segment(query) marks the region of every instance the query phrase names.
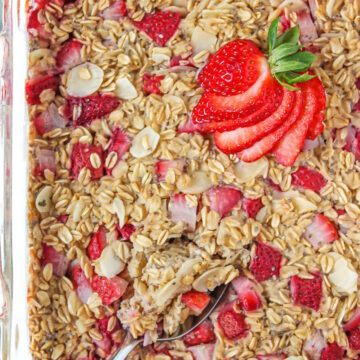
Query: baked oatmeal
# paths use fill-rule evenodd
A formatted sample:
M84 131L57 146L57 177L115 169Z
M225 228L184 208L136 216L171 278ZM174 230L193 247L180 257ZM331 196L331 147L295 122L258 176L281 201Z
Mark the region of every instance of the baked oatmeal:
M360 245L360 130L360 3L356 0L126 0L36 0L28 6L29 65L26 89L30 123L29 221L30 225L30 278L28 291L30 348L33 359L105 359L131 340L144 337L144 345L134 350L129 359L187 360L238 359L340 360L357 358L360 351L360 302L358 284ZM173 334L190 314L200 314L210 301L209 292L220 285L232 283L228 294L210 318L180 341L156 343L161 333Z

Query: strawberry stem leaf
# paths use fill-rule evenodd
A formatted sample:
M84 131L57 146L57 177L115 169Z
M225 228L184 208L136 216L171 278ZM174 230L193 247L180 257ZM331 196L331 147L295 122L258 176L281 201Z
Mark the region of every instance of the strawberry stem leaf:
M303 46L299 45L284 43L274 49L271 56L270 55L269 62L272 63L276 63L277 61L297 53L302 47Z
M271 23L268 34L268 43L269 53L271 54L273 49L275 46L278 28L278 24L280 19L280 17L278 17Z
M281 73L279 74L280 78L287 82L288 84L292 84L305 82L310 80L314 78L315 76L308 73L300 74L293 72L288 72L284 73Z
M277 47L283 44L288 43L293 44L297 44L299 40L300 36L300 30L298 25L294 27L289 29L282 34L278 37L275 43L275 47Z
M291 91L295 91L299 90L298 88L294 87L287 83L288 82L283 81L283 79L280 74L276 74L275 77L278 82L284 87L290 90Z

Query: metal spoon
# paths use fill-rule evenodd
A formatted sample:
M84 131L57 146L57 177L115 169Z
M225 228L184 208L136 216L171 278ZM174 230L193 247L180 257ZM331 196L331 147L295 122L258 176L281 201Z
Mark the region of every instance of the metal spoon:
M180 325L175 333L168 337L165 336L158 339L157 338L157 342L161 342L177 340L189 333L195 328L205 321L215 309L225 295L228 288L230 284L219 286L213 290L210 294L211 299L208 305L200 315L198 316L193 315L188 317L184 324ZM134 340L134 341L128 345L122 348L116 353L114 355L110 360L125 360L130 352L136 348L139 344L143 342L143 339Z

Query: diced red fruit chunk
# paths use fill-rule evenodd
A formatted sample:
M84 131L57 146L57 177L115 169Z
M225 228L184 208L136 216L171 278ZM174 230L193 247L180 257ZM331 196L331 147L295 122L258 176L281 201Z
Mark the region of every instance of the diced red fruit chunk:
M54 150L46 149L36 149L35 155L36 157L36 165L34 171L34 175L37 176L44 176L44 172L46 169L50 171L55 174L56 170L55 163L55 154Z
M200 345L193 346L186 348L188 349L186 350L191 352L194 358L194 360L213 360L215 349L215 344L202 344Z
M40 95L43 91L47 89L51 89L57 91L59 84L59 77L52 75L47 75L40 77L36 77L32 79L27 80L25 88L26 98L27 102L32 105L36 104L40 104Z
M225 96L237 94L245 92L254 84L263 72L262 63L264 56L255 43L249 40L239 39L230 42L219 49L215 54L211 56L207 63L198 76L198 81L203 89L212 93Z
M155 171L157 175L158 181L164 181L167 173L169 169L177 169L181 171L183 171L184 166L185 164L184 160L159 160L155 165Z
M171 221L175 223L181 221L188 225L189 231L195 231L197 212L197 206L191 206L186 200L186 194L175 194L170 198L169 208Z
M60 128L65 128L68 122L68 120L62 117L59 113L57 108L54 104L50 104L47 110L35 117L33 120L36 131L40 136L55 129Z
M76 126L86 125L91 123L92 120L104 117L116 109L120 105L120 100L114 96L107 94L95 94L87 97L68 97L68 103L66 108L64 112L73 119L73 124Z
M315 332L313 336L306 341L303 347L303 350L305 354L310 358L308 359L317 359L319 360L322 352L326 347L327 345L326 341L323 335L322 334L321 330L319 330Z
M106 168L106 170L107 174L111 174L113 169L127 152L131 145L131 141L124 131L117 127L113 129L111 137L111 141L109 146L107 150L108 155L114 151L117 155L117 160L115 164L115 166L114 164L110 170L110 168Z
M348 126L347 129L347 135L345 139L345 145L343 146L343 150L353 153L357 161L360 161L360 133L356 127L352 126Z
M39 7L35 9L31 8L30 7L28 18L27 27L29 34L34 36L38 36L44 39L48 39L51 35L51 33L46 31L44 25L40 23L38 16L39 16L39 11L42 9Z
M259 211L263 206L262 199L260 198L256 199L244 198L242 200L242 209L246 212L248 217L255 219L257 214Z
M59 215L58 217L57 215L57 220L63 223L63 224L67 224L66 223L68 220L69 216L67 215Z
M55 249L55 248L44 243L43 245L42 260L42 265L43 267L48 264L52 264L54 274L60 277L64 276L66 273L70 263L64 252L60 252Z
M162 92L160 91L161 81L166 77L163 75L153 75L146 73L143 77L143 88L144 92L151 94L159 94Z
M354 312L351 318L344 324L343 329L345 331L350 331L360 326L360 307L357 307Z
M129 223L127 224L124 225L124 226L120 228L118 223L116 226L121 235L122 238L126 240L130 240L131 235L136 231L136 229L134 225Z
M105 353L106 354L110 354L112 345L110 337L106 336L102 336L104 337L100 340L97 340L93 339L93 341L97 348L98 348L102 349Z
M232 187L226 186L217 186L219 187L214 187L208 190L206 193L210 203L210 210L216 211L221 217L225 216L237 205L240 200L242 195L240 191Z
M326 348L324 349L323 350L321 354L320 360L339 360L343 359L344 351L336 342L334 342L329 344L328 344Z
M81 56L82 43L75 39L71 39L64 43L57 53L56 56L56 66L59 71L65 71L82 63L83 62Z
M283 11L280 17L279 23L282 25L282 32L284 32L290 28L290 21L286 16L285 12Z
M102 277L95 274L92 279L92 288L94 292L98 293L104 305L110 305L115 301L121 298L121 297L125 292L128 285L127 281L117 276L110 278Z
M278 277L280 271L282 256L280 251L259 241L256 246L255 255L252 261L250 269L254 276L257 281L260 282L267 280L274 277Z
M307 227L305 233L305 238L313 245L314 249L318 249L321 245L325 244L329 244L336 240L338 236L337 231L333 223L325 216L321 214L316 214L313 219L311 224Z
M178 55L180 56L174 56L170 59L169 66L171 68L181 66L189 66L194 67L193 63L191 61L191 55L188 56L184 58L182 55Z
M193 346L201 344L205 344L213 341L216 339L214 331L214 328L210 320L206 320L198 326L188 334L183 337L183 340L187 346Z
M290 287L293 303L296 305L302 305L315 310L315 311L319 310L322 298L322 278L320 273L312 273L314 279L304 279L297 276L291 276Z
M313 169L304 166L300 166L296 172L292 173L292 185L293 185L319 193L323 187L327 184L327 180L320 173Z
M336 213L337 211L338 216L341 216L346 214L346 211L343 209L341 209L335 208Z
M247 327L244 315L236 312L232 306L225 306L219 313L217 320L219 326L226 337L231 340L236 340L241 337L246 333Z
M81 170L85 167L89 169L91 174L91 178L94 180L98 179L102 177L104 172L103 155L102 149L100 146L90 145L82 143L74 143L71 158L71 164L72 174L75 179L77 179L79 174ZM97 154L100 160L100 165L98 168L94 168L91 163L90 158L91 154Z
M176 12L166 11L158 11L152 14L146 14L141 21L134 21L133 23L139 30L143 32L159 45L163 46L173 37L177 30L181 21L180 14Z
M283 354L266 354L260 355L260 354L255 357L259 360L283 360L287 358L287 355Z
M99 258L100 257L103 250L106 246L107 245L105 228L102 226L100 226L97 232L93 235L89 244L87 248L87 253L89 258L93 261Z
M122 19L126 16L127 10L126 5L126 1L122 0L117 0L119 1L116 1L111 5L102 11L102 17L107 20L111 20L118 21Z
M194 124L194 123L191 117L190 117L186 123L183 126L179 127L177 132L181 134L182 133L193 133L197 131L201 131L201 127L197 124Z
M258 293L255 288L254 283L245 276L239 276L232 281L232 286L237 294L240 304L245 311L252 311L257 309L261 307L262 305L261 299Z
M309 5L311 14L313 19L315 20L316 18L317 2L317 0L308 0Z
M206 293L204 293L192 290L186 293L182 294L181 300L183 304L187 306L195 315L200 315L205 308L206 308L210 301L210 296Z
M116 331L120 329L120 324L117 318L115 316L115 324L114 326L110 331L108 327L109 321L111 317L109 316L98 320L97 322L97 326L100 332L104 335L111 335Z
M271 186L275 191L279 192L282 192L282 190L280 186L281 185L276 184L269 178L267 179L266 180L266 181L270 187Z
M77 263L72 267L71 272L71 279L73 283L74 289L75 289L78 296L83 303L86 304L93 292L92 291L90 280L86 277L80 265L80 264Z
M348 340L349 344L349 348L353 350L359 351L360 349L360 328L358 327L348 332L347 333Z
M300 30L300 41L303 43L308 43L313 41L318 38L317 30L309 12L307 11L300 11L302 12L297 12L297 17L298 23Z

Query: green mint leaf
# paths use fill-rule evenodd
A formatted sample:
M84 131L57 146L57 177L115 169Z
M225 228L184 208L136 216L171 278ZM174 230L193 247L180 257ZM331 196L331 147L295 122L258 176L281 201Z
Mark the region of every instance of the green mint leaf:
M279 20L280 20L280 17L278 17L271 23L268 34L268 46L269 54L271 54L273 49L275 46L277 33Z
M309 64L301 62L302 61L289 60L285 59L287 60L279 61L272 69L272 73L274 74L275 73L291 71L304 71L308 69L309 65Z
M275 47L277 47L285 43L297 44L299 40L300 34L299 26L298 26L291 28L286 31L278 37L275 43Z
M274 63L280 60L289 56L297 53L302 47L303 46L299 45L284 43L274 49L271 56L269 60Z
M299 74L292 72L289 72L281 74L281 78L289 84L292 84L305 82L310 80L314 78L316 76L314 75L310 75L309 73Z
M299 89L290 85L283 81L281 77L277 75L275 75L276 80L284 87L290 90L291 91L295 91L299 90Z

